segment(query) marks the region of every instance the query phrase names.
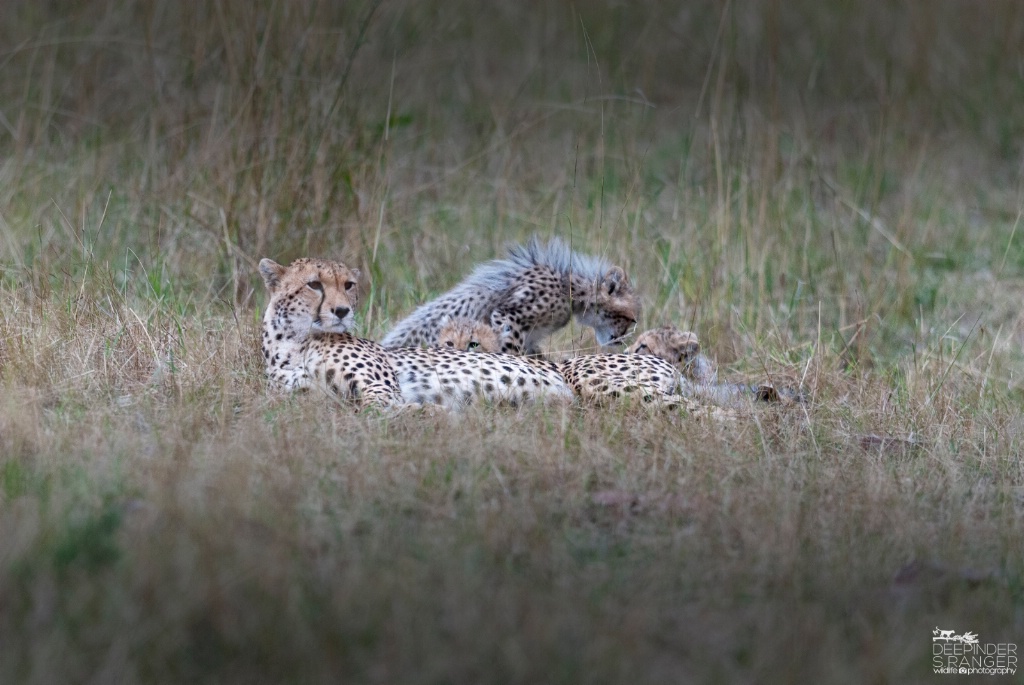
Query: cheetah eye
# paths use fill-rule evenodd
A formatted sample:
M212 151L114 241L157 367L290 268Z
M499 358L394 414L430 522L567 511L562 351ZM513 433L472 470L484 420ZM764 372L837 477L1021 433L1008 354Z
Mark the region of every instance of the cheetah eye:
M447 347L452 348L454 347L454 345L453 341L446 341L446 343L445 343Z
M467 346L467 348L471 350L479 347L479 342L474 341L470 341Z
M648 349L648 347L646 343L642 343L636 347L636 350L639 351Z
M344 283L344 289L347 291L351 290L356 284L353 280L349 280Z
M307 286L314 291L323 292L323 287L322 283L318 280L314 280L307 283Z

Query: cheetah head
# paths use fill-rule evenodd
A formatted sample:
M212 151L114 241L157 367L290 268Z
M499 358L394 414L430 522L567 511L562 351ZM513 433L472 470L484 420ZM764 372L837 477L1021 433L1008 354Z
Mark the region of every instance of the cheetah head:
M464 318L445 318L438 336L438 346L444 348L480 352L500 352L501 343L495 330L483 322Z
M700 345L696 334L688 331L683 331L673 326L663 326L658 328L648 330L638 335L635 341L624 351L628 354L646 354L659 357L671 363L682 371L695 360L700 352Z
M289 327L301 333L345 333L354 326L354 310L358 302L358 270L349 268L341 262L318 259L298 259L286 267L264 257L258 266L270 296L267 313L278 327Z
M594 329L596 338L599 345L621 344L634 328L641 312L640 300L627 275L621 267L612 266L594 286L591 292L582 299L583 308L578 317L581 323Z

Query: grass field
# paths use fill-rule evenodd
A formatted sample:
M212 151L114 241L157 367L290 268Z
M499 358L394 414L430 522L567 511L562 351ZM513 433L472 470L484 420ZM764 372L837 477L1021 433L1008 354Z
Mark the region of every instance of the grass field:
M932 673L932 630L974 631L983 643L1024 643L1024 225L1024 5L1012 1L591 3L386 1L378 3L102 1L73 4L10 0L0 7L0 683L956 683L978 678ZM697 331L727 378L771 378L805 388L807 404L745 411L732 423L624 408L475 408L458 416L374 414L308 397L281 399L265 394L257 335L265 295L255 266L261 257L329 256L363 269L360 333L376 339L416 304L450 286L479 262L532 235L559 236L625 267L644 298L643 328L670 322ZM573 327L551 341L551 351L592 350L593 334ZM1024 682L1021 672L985 682Z

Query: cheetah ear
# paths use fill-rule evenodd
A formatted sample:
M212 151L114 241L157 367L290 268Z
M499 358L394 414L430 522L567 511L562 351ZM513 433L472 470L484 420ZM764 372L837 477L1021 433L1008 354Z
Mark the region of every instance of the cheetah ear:
M608 295L614 295L628 280L624 270L618 266L612 266L605 275L604 280L604 287Z
M694 335L687 336L687 341L684 349L686 356L696 356L701 350L701 346L698 338Z
M451 317L446 314L439 320L439 326L442 328L446 326L451 322Z
M259 264L259 270L266 286L269 291L273 292L277 287L287 268L268 258L263 258Z

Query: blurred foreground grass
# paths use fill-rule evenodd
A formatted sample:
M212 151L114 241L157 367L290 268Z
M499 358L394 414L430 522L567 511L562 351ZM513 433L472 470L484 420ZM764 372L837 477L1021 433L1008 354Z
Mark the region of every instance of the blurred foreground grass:
M1024 122L1024 8L1015 3L647 3L643 5L491 2L485 14L466 3L174 3L83 2L74 11L22 0L0 6L0 682L921 682L932 679L929 637L934 626L978 633L983 643L1023 641L1021 406L1024 276L1021 223ZM530 235L559 236L623 265L645 296L644 327L668 322L695 329L728 376L775 377L808 389L807 407L767 408L726 423L621 410L477 409L458 417L380 417L306 398L277 400L264 396L257 330L263 295L254 266L260 257L330 256L365 270L362 332L374 338L417 303L452 284L475 263ZM588 349L593 340L575 329L554 339L553 350Z

